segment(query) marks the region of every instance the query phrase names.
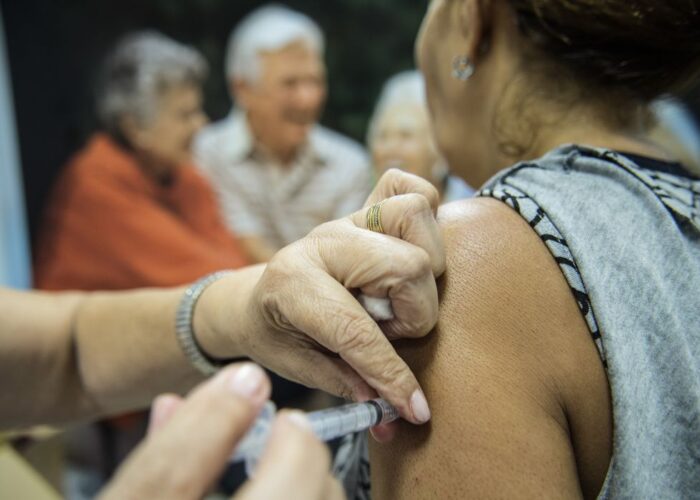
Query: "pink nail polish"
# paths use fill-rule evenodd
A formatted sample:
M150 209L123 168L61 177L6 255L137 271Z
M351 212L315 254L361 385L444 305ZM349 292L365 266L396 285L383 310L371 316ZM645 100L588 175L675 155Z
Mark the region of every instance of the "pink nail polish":
M416 389L412 395L410 401L410 406L413 414L416 420L420 423L424 423L430 420L431 414L427 401L423 393L420 389Z

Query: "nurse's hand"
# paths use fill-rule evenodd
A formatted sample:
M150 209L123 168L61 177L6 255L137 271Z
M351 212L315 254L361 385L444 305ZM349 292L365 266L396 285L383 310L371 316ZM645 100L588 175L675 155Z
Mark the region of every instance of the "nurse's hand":
M154 403L148 437L144 441L121 467L102 495L103 499L127 499L158 498L181 500L202 498L220 475L235 447L252 423L270 394L270 384L263 370L249 362L226 368L209 381L196 388L186 400L173 395L160 396ZM311 433L305 416L298 412L280 412L274 424L269 443L258 465L254 478L245 483L233 498L241 500L264 498L289 498L290 492L297 498L319 499L344 499L340 484L330 476L330 457L327 447Z
M445 256L441 235L435 217L439 198L434 186L415 176L394 169L383 176L365 208L344 219L321 225L304 238L278 252L268 264L253 291L247 315L254 326L244 340L246 354L254 360L287 378L349 399L363 400L380 395L394 405L404 418L414 423L425 423L430 417L428 404L416 378L389 341L398 338L419 338L430 332L438 319L438 297L435 279L445 270ZM360 293L372 297L390 299L394 319L376 323L355 298ZM367 229L367 215L370 205L384 199L381 209L382 234Z

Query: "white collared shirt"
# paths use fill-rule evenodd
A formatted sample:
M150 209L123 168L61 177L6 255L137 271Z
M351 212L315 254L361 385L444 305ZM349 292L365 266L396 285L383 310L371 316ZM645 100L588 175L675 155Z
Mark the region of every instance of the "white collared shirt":
M241 237L261 237L271 246L278 249L304 236L317 225L346 215L362 207L371 187L371 178L368 156L359 144L319 125L313 126L306 146L299 153L291 165L283 166L260 153L255 146L244 112L234 110L228 117L204 128L197 137L194 150L197 164L208 177L217 193L226 222L235 234Z

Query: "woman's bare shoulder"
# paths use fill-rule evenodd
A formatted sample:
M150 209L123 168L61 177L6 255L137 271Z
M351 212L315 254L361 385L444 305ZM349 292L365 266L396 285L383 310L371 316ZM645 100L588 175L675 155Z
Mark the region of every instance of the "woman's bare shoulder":
M441 302L438 328L427 339L401 343L400 351L415 371L425 390L434 415L430 425L423 428L404 426L394 443L372 447L372 485L375 498L411 498L489 496L589 496L604 478L609 452L609 401L605 374L588 330L568 285L552 256L528 223L506 205L494 199L478 198L445 205L438 214L447 249L447 270L440 284ZM593 441L591 435L595 425L603 427Z

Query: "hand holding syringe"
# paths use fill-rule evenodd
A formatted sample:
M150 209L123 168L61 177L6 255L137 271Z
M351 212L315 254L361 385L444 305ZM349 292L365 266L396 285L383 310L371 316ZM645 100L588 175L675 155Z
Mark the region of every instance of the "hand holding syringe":
M307 414L313 432L321 441L328 441L352 433L362 431L379 424L389 423L399 418L398 411L383 399L375 399L366 402L349 404L341 406L313 412ZM265 447L276 412L276 408L273 402L268 401L255 422L238 446L230 461L234 462L245 461L247 475L251 475ZM363 306L376 321L392 319L394 317L390 301L385 298L375 298L360 294L358 299Z
M373 426L394 421L399 417L397 410L382 399L375 399L366 402L349 404L313 412L307 414L313 432L321 441L328 441L352 433L368 429ZM240 443L232 457L232 462L245 461L247 474L252 475L259 458L265 448L276 411L274 403L268 402L252 427Z

